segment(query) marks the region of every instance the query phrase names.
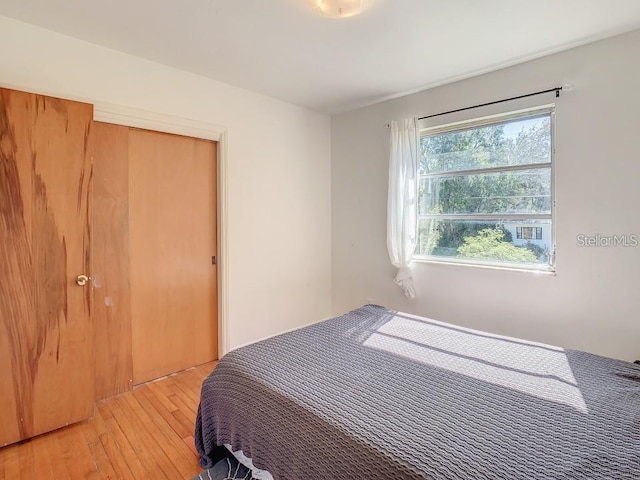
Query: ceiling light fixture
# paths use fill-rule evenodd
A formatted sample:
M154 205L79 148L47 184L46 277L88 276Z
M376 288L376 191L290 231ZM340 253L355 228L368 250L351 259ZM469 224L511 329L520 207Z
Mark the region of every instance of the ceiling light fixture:
M307 0L307 2L313 9L317 13L324 16L334 18L346 18L354 16L360 13L364 10L367 0Z

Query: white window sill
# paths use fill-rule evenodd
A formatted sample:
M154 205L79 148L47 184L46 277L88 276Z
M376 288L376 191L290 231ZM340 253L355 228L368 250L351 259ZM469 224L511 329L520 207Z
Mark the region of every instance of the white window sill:
M554 266L540 265L542 266L524 266L517 264L499 264L487 262L476 261L472 262L434 257L428 257L414 256L411 262L420 263L446 265L450 265L460 267L467 267L518 272L525 273L554 276L557 274Z

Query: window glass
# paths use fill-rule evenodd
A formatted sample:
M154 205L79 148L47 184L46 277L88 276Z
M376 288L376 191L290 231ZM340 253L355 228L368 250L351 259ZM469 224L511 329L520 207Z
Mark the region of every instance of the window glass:
M421 132L418 195L418 239L415 258L468 263L513 265L519 268L553 269L552 209L553 205L552 172L552 128L553 108L549 107L531 112L510 114L488 120L481 119L455 125L425 129Z

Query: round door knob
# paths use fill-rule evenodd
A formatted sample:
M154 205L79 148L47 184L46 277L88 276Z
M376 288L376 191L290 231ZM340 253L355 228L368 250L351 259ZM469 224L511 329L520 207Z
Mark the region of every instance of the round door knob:
M76 280L77 285L81 286L85 286L88 282L89 281L89 277L86 275L79 275Z

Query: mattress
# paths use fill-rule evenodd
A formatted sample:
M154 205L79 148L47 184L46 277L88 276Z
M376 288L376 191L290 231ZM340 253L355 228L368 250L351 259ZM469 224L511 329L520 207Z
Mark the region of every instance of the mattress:
M203 384L194 437L203 467L210 467L208 454L215 446L226 444L250 457L256 467L270 472L276 480L317 479L419 479L442 480L477 479L573 479L640 479L640 366L587 353L472 330L370 304L338 317L244 347L225 355Z

